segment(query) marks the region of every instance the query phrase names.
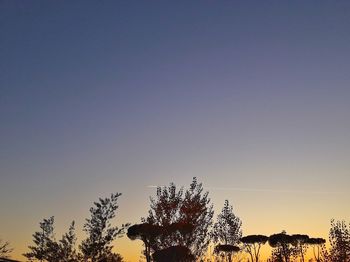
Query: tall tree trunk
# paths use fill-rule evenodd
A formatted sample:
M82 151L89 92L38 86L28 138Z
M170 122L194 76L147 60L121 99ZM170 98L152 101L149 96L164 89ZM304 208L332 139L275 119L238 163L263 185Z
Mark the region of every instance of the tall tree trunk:
M304 258L303 249L301 245L300 248L301 261L304 262Z
M150 244L149 246L146 242L145 245L145 252L146 260L147 262L151 262L150 248Z

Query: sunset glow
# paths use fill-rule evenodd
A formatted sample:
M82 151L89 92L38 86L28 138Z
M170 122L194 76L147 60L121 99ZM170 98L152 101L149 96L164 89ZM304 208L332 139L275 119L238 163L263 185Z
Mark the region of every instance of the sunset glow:
M116 192L122 193L114 224L141 223L141 217L147 217L150 206L150 196L155 196L157 186L168 186L170 182L187 188L194 176L203 184L214 207L214 221L227 198L233 206L235 214L242 220L243 235L256 234L271 235L285 230L289 234L301 234L328 239L331 218L350 221L350 160L350 30L350 1L13 1L0 1L0 117L1 121L0 152L0 239L9 242L13 248L11 258L26 261L22 255L32 243L32 234L39 229L39 221L54 215L56 237L60 238L74 219L79 243L85 236L83 226L93 202ZM121 254L127 262L138 262L142 258L143 242L125 237L115 240L113 250ZM270 255L270 246L265 244L261 255L266 260Z

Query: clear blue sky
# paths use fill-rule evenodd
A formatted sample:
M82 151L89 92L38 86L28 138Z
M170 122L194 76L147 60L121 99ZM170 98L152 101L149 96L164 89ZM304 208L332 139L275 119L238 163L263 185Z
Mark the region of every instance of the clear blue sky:
M64 230L73 218L81 226L91 204L96 198L116 191L122 193L119 222L138 222L140 217L145 215L148 207L148 196L155 192L147 185L163 185L173 181L179 185L188 184L195 175L209 190L216 209L220 209L226 197L234 204L247 232L260 230L267 234L273 231L307 229L326 232L331 217L349 219L350 145L350 1L0 1L0 209L0 237L10 240L18 253L23 252L40 219L55 214L59 229ZM266 210L259 222L253 212ZM320 217L321 224L310 222L314 217ZM120 243L121 251L130 242Z

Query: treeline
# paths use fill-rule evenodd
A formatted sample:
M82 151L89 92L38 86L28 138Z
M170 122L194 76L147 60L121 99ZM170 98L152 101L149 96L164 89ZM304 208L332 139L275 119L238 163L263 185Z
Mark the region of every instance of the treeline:
M262 261L260 254L261 247L268 243L271 248L271 253L268 262L281 262L306 261L306 255L308 249L312 250L313 258L307 261L326 262L350 262L350 239L349 226L343 221L332 220L329 236L330 250L326 249L326 239L300 234L288 235L285 231L267 236L258 234L245 236L242 235L242 223L239 217L234 214L232 205L226 200L220 213L214 222L214 215L213 206L207 192L203 188L202 184L194 177L188 189L178 188L173 182L168 186L158 187L155 196L150 198L150 208L147 215L137 224L124 224L118 227L112 225L112 221L118 208L117 204L120 193L113 194L109 197L99 199L90 209L90 217L86 219L83 229L87 237L77 244L74 221L70 224L68 231L57 241L54 232L54 216L40 222L40 230L33 234L33 245L29 246L29 251L23 255L30 261L69 262L123 262L122 256L112 252L114 239L125 235L132 240L140 239L144 245L143 256L147 262L165 262L180 261L184 262L205 261L244 261L257 262ZM210 246L214 247L210 258L205 257Z

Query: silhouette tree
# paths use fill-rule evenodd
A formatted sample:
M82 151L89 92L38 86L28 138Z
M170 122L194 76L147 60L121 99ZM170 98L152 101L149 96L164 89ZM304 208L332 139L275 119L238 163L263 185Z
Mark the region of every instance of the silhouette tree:
M290 257L294 254L295 250L292 245L293 241L292 237L289 235L287 235L285 231L282 231L282 233L274 234L270 236L268 241L270 246L273 248L272 253L272 257L273 261L280 262L290 262Z
M331 228L329 234L329 239L331 247L330 251L330 255L332 262L346 262L350 261L350 234L348 225L343 221L335 221L333 218L331 221Z
M232 205L230 205L228 200L225 200L225 202L221 212L218 216L217 221L214 225L211 234L214 244L219 243L220 245L225 247L232 246L232 248L239 243L242 233L241 227L242 223L240 219L233 213L233 209ZM232 252L228 247L227 252L227 257L229 261L232 261ZM225 252L225 249L219 251Z
M40 231L38 231L33 234L33 238L34 246L29 246L30 252L23 254L26 257L31 261L35 260L55 262L59 260L58 251L59 253L59 246L54 237L54 218L53 216L40 222Z
M228 200L225 201L223 208L221 212L217 217L217 221L214 225L211 235L215 243L219 242L225 244L235 244L239 243L242 233L241 227L242 223L240 219L233 213L233 209L232 205L230 205Z
M245 249L250 256L251 258L251 262L259 262L259 258L261 246L265 244L268 240L268 237L264 235L249 235L244 237L243 236L240 240L244 245Z
M139 239L143 241L145 248L144 253L147 262L151 262L151 249L155 244L156 238L161 235L162 231L163 231L163 227L146 223L142 223L144 224L136 224L128 228L127 235L131 240Z
M118 237L121 237L124 233L125 228L130 224L123 224L120 228L111 226L111 220L115 217L115 213L118 208L117 203L118 199L121 195L119 192L115 194L111 194L111 197L102 199L100 197L98 202L94 202L94 206L90 208L91 217L87 219L84 225L84 230L88 235L86 239L81 242L80 248L84 257L85 261L94 261L92 262L106 261L110 257L112 253L111 251L112 247L111 243Z
M7 258L9 255L13 250L10 246L9 242L3 242L0 238L0 258Z
M163 234L158 237L152 247L153 250L160 250L168 248L172 246L184 246L189 248L195 257L200 257L207 248L210 240L209 235L209 230L212 224L213 208L208 197L208 192L203 192L203 187L201 183L198 183L196 178L193 178L192 182L186 191L182 188L178 190L173 182L167 187L158 187L156 197L151 199L151 203L148 217L141 220L145 223L156 225L169 229L172 224L173 230L169 230L167 234ZM175 231L173 228L178 227Z
M309 237L308 235L297 234L293 234L291 237L292 245L293 243L295 253L293 254L296 256L300 256L302 262L306 261L305 260L304 257L308 247L308 243Z
M322 250L325 250L325 246L326 240L322 238L310 238L307 240L307 244L313 247L313 252L315 261L318 262L322 262L326 260L322 259Z
M232 260L232 257L234 253L236 253L240 251L240 248L237 246L229 244L219 244L215 246L214 251L215 254L220 256L224 258L226 257L229 262L233 261Z
M64 234L59 242L55 241L54 226L54 216L44 220L40 224L40 231L34 233L33 238L34 246L29 246L30 252L23 254L26 257L31 261L35 260L55 262L75 262L79 260L75 248L76 239L74 225L74 220L70 225L68 233Z
M75 232L75 222L73 221L70 226L68 232L63 235L62 238L59 242L58 255L60 259L60 261L65 262L73 262L78 261L78 255L75 248L76 240L77 240Z

